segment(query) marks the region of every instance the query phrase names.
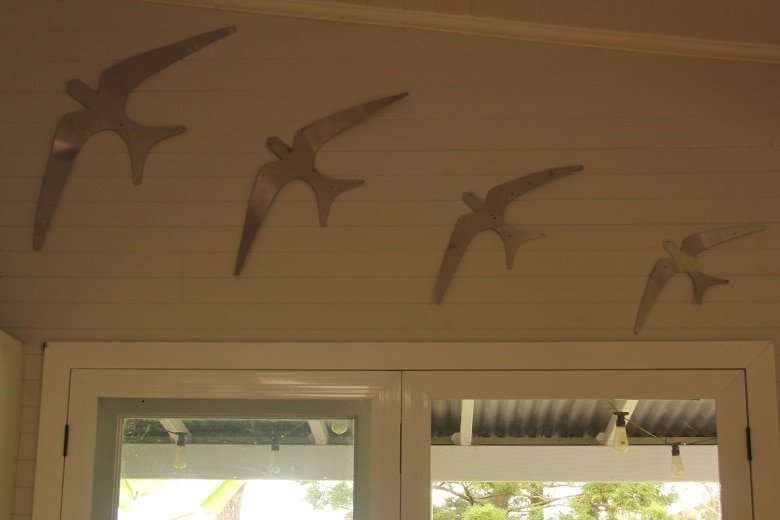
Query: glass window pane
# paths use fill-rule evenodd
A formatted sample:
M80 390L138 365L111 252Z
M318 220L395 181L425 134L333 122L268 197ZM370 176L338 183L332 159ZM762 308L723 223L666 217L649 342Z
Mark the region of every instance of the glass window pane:
M600 518L609 511L633 518L674 518L711 519L720 518L715 401L711 399L681 400L508 399L465 400L433 400L431 415L431 471L434 520L454 520L476 518L504 519L511 518L530 520ZM624 432L627 445L619 442Z
M123 419L121 451L121 478L229 478L246 480L261 479L317 480L352 480L354 467L354 420L347 418L286 419L256 418L147 418L132 417Z
M355 501L356 437L367 408L366 402L164 400L103 399L98 408L98 433L93 491L93 519L113 517L122 520L241 520L288 517L306 520L341 520L351 517ZM177 409L188 415L172 413Z
M123 419L117 519L126 520L166 520L180 518L235 520L282 516L303 519L343 519L352 508L355 420L344 418L290 419L220 418L165 418L133 417Z

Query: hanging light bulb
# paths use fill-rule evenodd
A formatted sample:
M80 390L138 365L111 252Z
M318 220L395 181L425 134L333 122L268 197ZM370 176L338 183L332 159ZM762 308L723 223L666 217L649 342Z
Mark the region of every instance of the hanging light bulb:
M680 443L674 443L671 445L672 451L671 469L674 477L679 478L685 475L685 470L683 462L680 453Z
M331 421L331 429L335 434L340 435L344 434L348 430L350 421L347 419L335 419Z
M186 433L182 432L175 432L177 438L174 455L173 463L173 467L177 469L182 469L186 468L187 464L187 459L186 446L185 439Z
M271 451L267 468L268 472L273 475L278 474L281 470L280 445L278 438L272 438Z
M613 445L612 447L614 452L620 454L625 454L628 450L629 444L626 429L626 417L629 413L627 412L618 411L613 413L616 415L616 420Z

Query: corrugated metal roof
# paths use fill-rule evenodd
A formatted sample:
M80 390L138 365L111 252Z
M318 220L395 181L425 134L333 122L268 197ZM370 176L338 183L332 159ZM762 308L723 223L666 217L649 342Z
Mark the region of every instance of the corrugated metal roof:
M687 437L717 437L715 400L709 399L699 400L676 400L672 401L654 400L640 401L636 409L629 421L656 435L680 438ZM641 432L635 432L634 436L643 436ZM631 429L627 429L631 435Z
M563 444L598 443L599 435L606 431L614 415L615 408L612 401L585 399L559 400L475 400L473 407L472 444L544 444L553 441ZM645 400L636 402L636 407L628 417L627 430L629 437L662 443L664 439L688 439L693 442L716 437L715 400ZM461 433L461 400L437 400L432 405L432 437L434 443L445 444L452 441L454 435Z
M489 445L568 444L599 444L614 418L615 409L624 401L581 399L562 400L509 399L505 400L473 400L473 407L464 408L471 413L471 418L463 417L463 400L437 400L432 403L431 436L433 444L458 444L462 419L467 419L463 424L471 424L471 444ZM647 400L632 402L633 410L628 417L627 431L633 442L656 444L675 442L714 442L717 434L715 400ZM352 443L351 430L348 435L334 435L330 420L314 419L228 418L178 418L187 430L187 442L199 444L269 444L272 438L283 438L285 444L308 444L316 441L311 422L322 422L320 429L326 437L323 442L330 444ZM126 420L123 430L123 443L170 443L170 432L163 427L158 418L132 418Z

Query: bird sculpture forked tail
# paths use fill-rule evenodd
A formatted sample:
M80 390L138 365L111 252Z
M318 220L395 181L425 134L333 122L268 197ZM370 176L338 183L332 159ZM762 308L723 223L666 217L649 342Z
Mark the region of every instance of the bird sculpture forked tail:
M691 280L693 285L693 303L701 305L705 291L712 286L728 284L729 280L712 276L703 272L698 263L697 257L702 252L724 242L763 230L767 227L762 224L746 224L725 227L692 234L685 237L679 247L670 240L665 240L662 244L669 256L658 259L655 263L646 283L642 298L637 313L633 329L634 334L638 334L656 300L670 278L680 273L687 275Z

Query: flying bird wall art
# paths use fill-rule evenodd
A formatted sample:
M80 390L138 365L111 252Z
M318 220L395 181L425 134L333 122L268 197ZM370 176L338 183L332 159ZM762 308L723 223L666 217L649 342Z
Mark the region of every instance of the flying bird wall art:
M100 76L97 89L93 89L77 78L67 81L66 92L83 105L83 109L63 115L57 126L41 186L34 224L34 250L42 249L51 220L75 161L83 146L93 135L106 130L114 131L126 142L130 157L133 182L137 185L142 181L145 160L150 149L162 140L185 132L186 128L180 125L164 126L147 126L138 123L128 117L126 107L128 96L136 86L156 73L189 55L235 32L236 28L231 26L204 33L130 57L104 70Z
M336 196L345 191L362 186L365 180L345 180L335 179L323 174L317 170L315 165L316 155L320 148L330 140L383 108L408 95L408 93L401 93L361 104L323 118L298 130L294 137L292 146L289 146L277 137L271 137L266 140L266 146L279 160L264 164L259 170L249 200L235 264L234 274L238 276L241 272L252 244L278 191L289 182L300 180L307 182L314 191L317 201L320 226L326 226L330 208Z
M746 224L726 227L692 234L684 238L679 247L670 240L665 240L662 244L669 256L657 260L648 278L638 310L633 330L634 334L638 334L658 296L669 279L679 273L684 273L690 278L693 284L693 303L702 304L704 292L713 285L728 284L729 280L716 277L703 273L697 262L697 256L702 252L721 243L753 233L764 230L766 226L762 224Z
M465 192L461 199L472 209L472 213L464 214L457 220L440 267L434 290L435 303L440 304L447 289L472 239L482 231L492 230L498 233L504 243L506 256L506 268L511 270L517 249L523 242L544 237L544 233L520 230L506 224L504 215L507 206L518 197L553 180L583 170L583 165L561 167L528 174L489 189L484 201L472 192Z

